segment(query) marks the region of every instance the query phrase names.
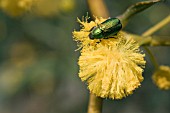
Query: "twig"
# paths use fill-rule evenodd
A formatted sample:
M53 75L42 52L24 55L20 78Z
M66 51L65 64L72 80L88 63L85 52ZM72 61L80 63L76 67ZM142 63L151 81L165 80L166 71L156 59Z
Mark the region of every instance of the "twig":
M128 32L129 35L135 39L135 41L137 41L140 46L170 46L170 36L141 36L134 34L129 34Z
M151 35L158 30L170 22L170 15L168 16L160 22L154 26L152 27L148 30L141 35L143 36L150 36ZM159 65L151 51L145 46L144 47L144 48L148 53L150 56L150 58L156 69L158 69Z
M90 93L89 103L88 108L88 113L101 113L102 111L102 98L98 97L97 97L93 94Z
M90 8L91 13L95 16L99 17L108 18L109 17L109 13L105 4L103 0L87 0L89 8Z
M170 22L170 15L168 16L160 22L148 30L141 35L143 36L149 36L161 28L166 25Z
M127 8L125 12L121 15L118 16L119 20L120 19L124 29L124 27L125 27L129 20L130 19L135 15L140 12L141 12L155 4L159 2L161 2L161 0L151 0L149 1L142 1L134 4Z
M107 7L106 8L105 4L103 0L87 0L89 7L90 10L93 15L99 17L107 18L109 17L109 13ZM88 109L88 113L102 113L102 101L103 99L99 97L96 97L94 94L90 93L89 102Z

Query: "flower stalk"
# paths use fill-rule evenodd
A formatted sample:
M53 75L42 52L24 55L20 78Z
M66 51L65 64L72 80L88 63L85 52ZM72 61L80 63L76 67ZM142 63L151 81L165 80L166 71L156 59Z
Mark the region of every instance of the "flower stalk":
M90 9L92 14L96 16L100 16L99 17L101 16L106 18L109 17L109 13L107 8L103 0L87 0L89 8ZM95 95L91 93L90 94L88 108L88 112L86 113L102 113L102 107L103 99L99 97L98 97Z
M152 35L152 34L160 29L169 23L170 23L170 15L169 15L160 22L146 31L141 35L144 36L148 36Z
M87 0L88 5L90 10L92 14L98 17L100 17L100 16L104 18L108 18L109 17L109 13L107 8L103 0Z
M91 92L90 94L88 108L88 112L86 113L102 113L102 103L103 99L99 97L95 97L97 96L93 94Z
M148 36L152 35L152 34L166 25L170 22L170 15L167 16L167 17L157 24L146 31L141 35L144 36ZM144 47L145 51L146 50L150 57L151 61L153 64L156 70L159 68L159 65L151 51L145 46Z

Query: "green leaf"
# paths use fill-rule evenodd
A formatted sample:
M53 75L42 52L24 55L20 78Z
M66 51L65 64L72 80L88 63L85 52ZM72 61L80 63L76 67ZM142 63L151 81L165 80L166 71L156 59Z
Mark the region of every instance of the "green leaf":
M154 4L162 1L160 0L154 0L150 1L147 1L139 2L129 7L122 15L118 16L118 17L121 21L123 25L124 26L125 26L130 18L134 15L148 8Z

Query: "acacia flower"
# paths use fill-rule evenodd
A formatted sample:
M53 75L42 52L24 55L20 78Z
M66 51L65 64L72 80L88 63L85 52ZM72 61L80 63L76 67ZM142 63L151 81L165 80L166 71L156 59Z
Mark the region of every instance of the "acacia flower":
M80 67L79 73L79 77L80 77L82 81L86 81L88 85L88 90L89 88L90 92L100 97L105 98L120 99L130 94L132 94L133 90L134 90L140 86L143 79L142 74L145 63L144 57L145 55L140 53L139 47L137 43L133 40L131 36L124 32L120 31L115 38L103 39L100 40L98 39L91 40L88 36L89 34L89 30L96 25L101 23L107 19L100 18L96 18L95 21L87 22L87 16L84 21L80 21L78 18L78 22L82 25L82 29L79 31L75 31L73 32L73 36L74 40L78 42L79 50L81 47L81 55L80 55L78 63Z
M153 82L161 89L167 90L170 89L170 67L166 66L160 66L158 70L155 71L152 77Z
M1 0L0 2L0 6L4 12L5 12L11 16L19 16L26 12L27 11L29 11L31 7L35 0Z
M37 1L36 4L35 4L33 9L32 12L39 16L44 16L48 17L58 15L62 12L69 12L74 9L75 1L76 0L35 0Z

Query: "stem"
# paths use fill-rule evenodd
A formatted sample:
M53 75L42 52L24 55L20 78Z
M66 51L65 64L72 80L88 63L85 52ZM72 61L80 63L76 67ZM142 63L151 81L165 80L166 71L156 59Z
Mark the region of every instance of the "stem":
M170 22L170 15L168 16L160 22L154 26L152 27L148 30L141 35L143 36L148 36L152 34L164 26Z
M159 23L152 27L148 30L143 33L142 36L150 36L151 35L158 30L170 22L170 15L168 16L160 22ZM147 51L150 56L151 61L155 67L155 69L158 69L159 65L151 51L145 46L144 47L146 51Z
M151 39L152 39L150 43L151 46L170 46L170 36L152 36Z
M131 20L132 16L136 15L136 14L141 12L153 5L159 2L161 2L161 0L152 0L148 1L144 1L138 2L137 3L132 5L126 9L126 11L121 15L117 17L121 20L123 28L125 27L129 20L130 18Z
M97 98L94 94L90 93L89 103L88 108L88 112L86 113L102 113L102 98L98 97Z
M136 41L137 41L140 46L170 46L170 36L141 36L134 34L130 34L135 40Z
M90 10L92 15L99 17L109 18L107 17L109 17L109 13L107 8L103 0L87 0L88 4ZM89 102L88 109L88 113L102 113L102 98L98 97L97 98L94 94L90 93Z
M105 4L103 0L87 0L89 8L90 8L91 14L95 16L100 17L108 18L109 17L109 13Z
M149 55L150 57L150 59L154 66L156 70L159 68L159 65L155 58L153 54L149 49L149 47L148 49L145 45L144 48Z

